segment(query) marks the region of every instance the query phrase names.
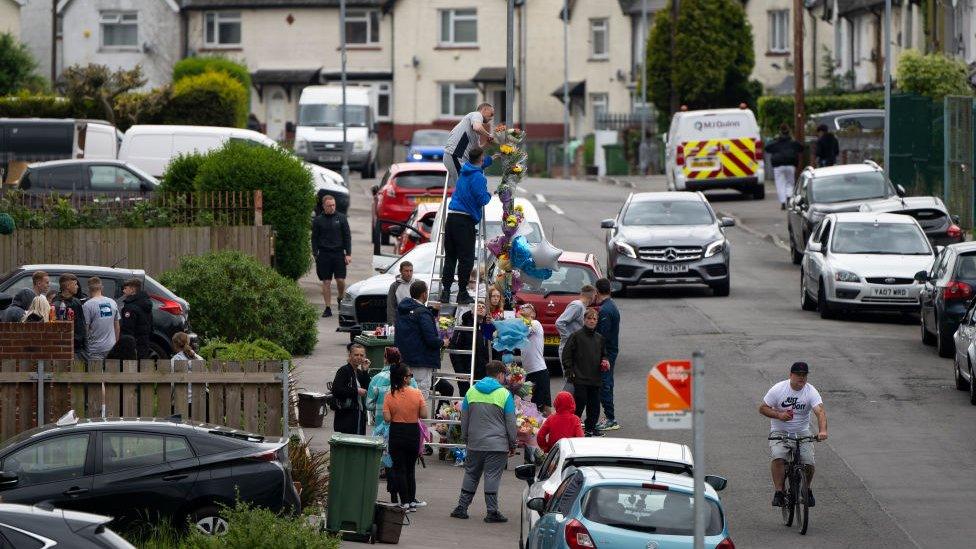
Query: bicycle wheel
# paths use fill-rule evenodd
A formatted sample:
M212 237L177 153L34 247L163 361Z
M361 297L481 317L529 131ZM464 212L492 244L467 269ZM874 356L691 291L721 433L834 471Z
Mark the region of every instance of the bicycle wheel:
M796 523L800 534L805 535L807 531L809 523L808 491L807 476L804 467L797 468L798 486L796 501Z
M784 483L784 502L781 508L782 518L784 525L788 527L793 524L794 516L794 506L793 501L795 492L793 487L794 481L791 477L789 464L788 463Z

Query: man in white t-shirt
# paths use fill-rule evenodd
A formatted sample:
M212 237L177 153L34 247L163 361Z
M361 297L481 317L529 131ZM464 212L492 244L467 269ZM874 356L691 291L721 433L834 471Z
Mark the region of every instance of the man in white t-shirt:
M770 419L771 429L770 435L794 437L811 436L810 421L811 410L816 417L818 424L817 441L827 440L827 420L821 396L815 387L807 382L809 367L806 362L796 362L791 366L789 379L777 383L767 392L759 408L759 412ZM771 455L771 472L775 490L772 506L781 507L784 503L784 495L785 459L789 456L790 448L796 443L779 440L769 440ZM815 462L813 444L804 442L800 448L800 460L807 467L808 488L812 482ZM812 490L808 490L808 505L812 508L815 504Z
M536 405L540 412L547 414L551 411L550 377L544 357L544 332L542 324L537 320L537 312L532 304L524 304L519 309L519 313L522 317L531 320L527 345L521 349L521 358L522 366L526 373L526 380L533 383L533 388L531 401Z

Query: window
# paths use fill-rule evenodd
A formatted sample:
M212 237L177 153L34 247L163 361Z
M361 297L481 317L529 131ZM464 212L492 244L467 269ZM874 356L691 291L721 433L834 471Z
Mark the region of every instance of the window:
M639 532L653 532L657 535L690 536L694 533L693 495L684 493L638 486L614 486L602 485L591 489L584 496L581 505L584 515L589 521L621 529ZM705 536L715 536L721 534L724 526L722 513L715 501L706 498L706 515Z
M46 543L50 540L38 534L7 526L0 527L0 549L44 549L53 545Z
M103 473L111 473L126 469L162 464L164 460L164 437L157 435L151 435L139 433L104 433L102 443Z
M590 19L590 59L607 59L609 55L608 19Z
M129 48L138 47L138 15L134 12L103 12L100 17L101 37L101 47L106 48Z
M567 477L557 489L554 494L547 509L548 513L554 511L564 515L568 515L583 485L583 475L580 471L575 471Z
M591 110L595 121L597 121L601 116L606 114L608 110L608 94L604 93L594 93L590 95Z
M391 85L387 83L381 83L376 86L376 98L377 102L376 109L378 119L388 119L391 114L391 90L390 92Z
M768 51L772 53L788 53L790 50L790 10L774 10L768 12Z
M468 113L473 111L477 108L478 100L478 92L475 86L468 84L443 83L441 86L441 116L450 118L453 117L462 117Z
M441 28L440 33L440 43L443 45L477 45L477 9L449 9L440 11Z
M5 459L1 470L18 474L18 488L46 483L83 477L89 441L89 434L77 434L52 438L31 445L12 454Z
M183 437L171 436L167 436L165 439L165 459L169 462L192 458L194 455L187 442Z
M205 26L204 30L205 38L205 45L210 47L233 46L239 46L241 43L241 16L240 12L209 12L205 14Z
M57 167L39 172L40 177L40 181L34 181L38 188L63 191L84 190L83 174L81 166L77 164Z
M142 181L134 174L128 170L115 166L89 166L90 183L92 191L137 191L141 190Z
M345 31L345 36L346 44L355 45L375 44L379 42L379 26L380 12L377 10L365 10L361 11L349 11L346 16Z

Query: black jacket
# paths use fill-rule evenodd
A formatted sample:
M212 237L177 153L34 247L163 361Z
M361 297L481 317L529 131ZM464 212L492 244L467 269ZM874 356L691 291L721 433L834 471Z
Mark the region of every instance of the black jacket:
M348 410L339 410L334 412L334 431L349 434L365 434L365 416L362 397L361 399L358 394L356 383L365 390L368 386L369 380L368 373L361 370L357 370L347 363L342 366L337 370L332 387L332 393L339 401L351 398L356 403L356 407Z
M74 310L74 346L75 352L85 350L87 345L87 329L84 317L83 305L77 296L66 299L59 293L53 300L51 305L57 310L63 302L68 309Z
M602 335L591 329L584 327L570 335L562 352L562 364L567 380L574 384L593 386L602 386L600 364L606 356L604 339Z
M394 343L400 352L404 363L412 367L439 368L441 359L440 351L443 346L434 316L430 309L418 301L412 298L405 298L398 306L398 315L395 326Z
M818 160L818 165L823 166L830 166L835 164L839 153L839 143L836 137L832 133L828 132L816 140L816 156Z
M771 155L771 163L773 167L797 165L799 159L799 155L803 150L803 145L786 134L786 136L780 135L765 147L766 154Z
M485 376L486 366L489 360L489 349L490 341L484 338L483 319L479 319L478 325L475 332L455 330L450 341L452 349L465 350L470 350L474 335L479 336L475 356L475 381ZM450 359L456 371L467 371L470 365L470 355L451 354ZM474 316L473 311L467 311L461 317L460 326L472 326L474 322Z
M351 255L351 234L347 218L342 214L337 212L331 215L321 214L316 216L312 224L312 246L313 254L317 255L320 251L344 251L344 255Z
M120 312L121 319L120 323L121 335L129 335L135 338L140 358L147 358L149 353L149 341L153 331L152 302L150 297L143 289L135 294L123 297Z

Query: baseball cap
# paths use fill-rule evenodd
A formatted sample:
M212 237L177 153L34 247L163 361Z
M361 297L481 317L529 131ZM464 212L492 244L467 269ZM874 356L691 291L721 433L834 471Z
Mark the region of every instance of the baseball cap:
M809 374L809 365L805 362L796 362L791 365L790 373L803 374Z

